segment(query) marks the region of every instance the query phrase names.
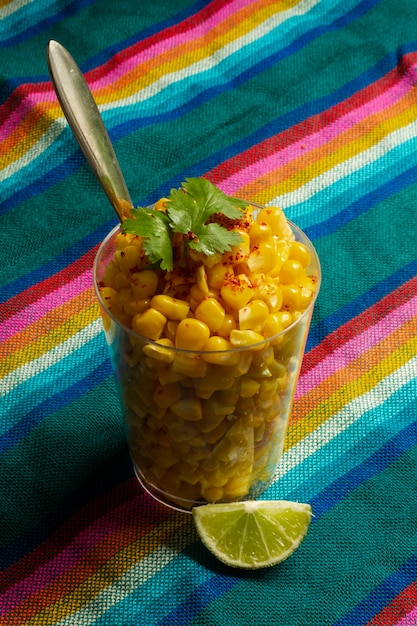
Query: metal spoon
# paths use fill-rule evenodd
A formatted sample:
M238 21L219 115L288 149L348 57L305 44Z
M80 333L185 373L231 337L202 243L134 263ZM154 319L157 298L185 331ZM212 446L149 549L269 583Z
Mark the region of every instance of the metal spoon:
M133 205L112 145L95 101L84 77L76 63L68 51L56 41L50 40L47 47L47 60L50 77L60 105L79 145L117 214L121 222L128 216Z

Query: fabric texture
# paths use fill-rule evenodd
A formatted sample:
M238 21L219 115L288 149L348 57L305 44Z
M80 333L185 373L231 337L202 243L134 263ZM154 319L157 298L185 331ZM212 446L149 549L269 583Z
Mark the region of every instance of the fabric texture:
M0 625L5 626L153 626L238 624L244 626L415 626L417 622L417 59L416 0L157 0L78 0L0 0L0 340ZM308 534L298 551L281 565L254 573L231 569L216 561L197 539L191 516L160 506L140 489L130 465L119 403L92 283L92 264L98 245L117 219L81 153L61 111L48 76L45 52L49 39L59 40L77 60L96 98L136 205L153 202L190 176L204 176L232 195L263 204L277 204L313 240L321 261L323 281L314 314L282 460L275 480L263 497L310 502L315 514Z

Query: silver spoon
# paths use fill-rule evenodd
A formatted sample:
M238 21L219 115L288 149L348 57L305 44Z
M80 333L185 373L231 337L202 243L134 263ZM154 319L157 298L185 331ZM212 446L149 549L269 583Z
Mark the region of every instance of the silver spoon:
M128 216L133 205L114 150L95 101L84 77L76 63L68 51L56 41L50 40L47 47L47 62L52 83L61 107L79 145L117 214L121 222Z

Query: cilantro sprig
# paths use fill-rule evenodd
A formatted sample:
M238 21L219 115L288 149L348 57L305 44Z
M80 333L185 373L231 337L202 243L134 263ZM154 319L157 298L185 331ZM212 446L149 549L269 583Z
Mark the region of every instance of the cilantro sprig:
M206 255L211 255L228 251L241 240L240 234L222 225L222 219L215 219L222 215L231 220L238 220L242 218L242 212L248 204L244 201L228 196L209 181L203 178L188 178L182 184L180 189L172 189L167 199L166 213L150 208L139 207L131 210L132 217L123 221L122 226L123 232L141 236L143 240L143 249L150 262L164 270L171 271L173 267L173 233L181 234L185 251L187 246Z

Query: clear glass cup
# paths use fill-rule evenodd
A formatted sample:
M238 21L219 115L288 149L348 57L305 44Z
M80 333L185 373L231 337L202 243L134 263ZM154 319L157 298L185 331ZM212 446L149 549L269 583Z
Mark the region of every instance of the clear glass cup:
M211 352L193 351L167 347L139 335L119 322L107 307L99 288L105 269L115 252L115 239L120 227L112 230L101 244L94 262L94 282L127 430L127 441L135 472L140 483L154 498L164 504L182 511L190 511L192 507L209 502L225 502L258 498L271 483L283 450L286 431L314 305L320 287L321 273L319 259L311 242L301 230L289 222L296 240L301 242L310 250L311 262L307 272L317 277L316 290L312 301L299 317L279 333L257 344L225 351Z

